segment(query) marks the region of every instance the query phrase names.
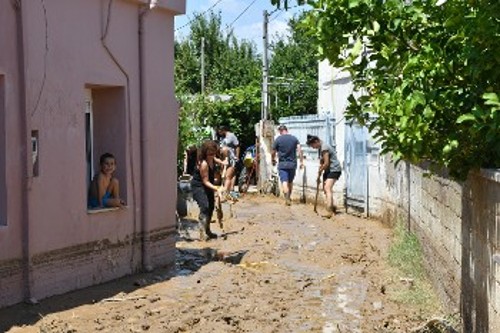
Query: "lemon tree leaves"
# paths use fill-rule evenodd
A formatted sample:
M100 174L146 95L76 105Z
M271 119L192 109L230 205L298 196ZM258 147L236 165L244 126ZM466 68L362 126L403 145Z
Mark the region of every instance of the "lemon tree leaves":
M469 1L465 0L443 1L415 0L411 1L397 0L374 1L364 0L308 0L308 5L312 7L307 22L320 56L328 59L334 66L346 68L351 73L357 94L364 94L364 99L351 99L347 115L369 125L373 135L382 142L384 152L391 152L395 157L415 162L431 160L441 166L446 166L452 175L463 180L471 169L482 167L500 167L500 115L498 98L500 91L500 2L491 0Z

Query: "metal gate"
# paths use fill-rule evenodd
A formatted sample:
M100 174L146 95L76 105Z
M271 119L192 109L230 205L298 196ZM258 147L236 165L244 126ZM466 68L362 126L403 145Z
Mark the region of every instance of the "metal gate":
M335 118L330 112L325 114L296 116L284 117L280 118L279 123L287 126L288 130L295 136L296 136L301 143L305 145L307 138L307 134L315 135L330 144L335 143Z
M367 146L369 138L368 129L354 122L348 122L345 128L345 163L344 167L346 184L345 203L347 208L352 207L368 215L368 152Z

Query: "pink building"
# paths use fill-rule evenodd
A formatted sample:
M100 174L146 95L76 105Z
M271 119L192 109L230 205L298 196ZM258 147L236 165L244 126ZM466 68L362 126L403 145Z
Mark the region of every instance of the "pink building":
M0 2L0 194L0 307L31 298L39 299L110 280L141 270L170 264L174 261L177 127L178 109L174 94L174 16L185 11L185 0L154 1L138 0L13 0ZM124 210L87 210L87 195L89 180L98 169L98 159L103 152L111 152L116 156L121 195L128 205Z

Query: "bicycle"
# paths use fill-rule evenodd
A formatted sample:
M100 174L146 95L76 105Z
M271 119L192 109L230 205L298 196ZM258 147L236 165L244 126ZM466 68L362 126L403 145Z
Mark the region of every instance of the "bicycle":
M272 194L273 194L278 197L280 196L280 187L278 170L276 164L272 169L270 179L266 182L265 189L265 193Z

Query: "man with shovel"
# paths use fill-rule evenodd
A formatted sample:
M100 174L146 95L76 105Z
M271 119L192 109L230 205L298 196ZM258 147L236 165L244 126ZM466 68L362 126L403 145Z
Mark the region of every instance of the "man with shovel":
M288 133L288 129L285 125L281 125L277 128L280 134L273 143L272 148L272 162L274 166L276 163L276 155L278 155L278 170L280 179L282 183L283 192L285 197L285 204L290 207L291 204L291 195L293 188L293 182L297 166L297 153L300 158L300 168L303 169L303 156L299 140L294 136Z

